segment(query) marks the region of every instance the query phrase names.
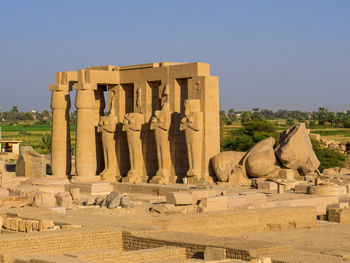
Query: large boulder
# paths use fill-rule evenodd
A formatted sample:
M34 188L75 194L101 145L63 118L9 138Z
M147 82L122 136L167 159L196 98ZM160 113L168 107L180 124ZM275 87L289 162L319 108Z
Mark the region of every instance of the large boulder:
M23 146L20 150L19 157L16 166L16 176L24 176L32 178L41 178L46 176L46 160L30 146Z
M247 154L245 161L245 165L247 174L252 177L261 177L266 176L274 172L278 169L277 162L274 151L275 139L270 137L261 141L251 148Z
M215 173L216 177L219 182L228 182L229 178L232 174L232 172L236 166L238 166L246 153L245 152L225 151L227 152L222 152L214 156L211 160L212 166Z
M275 151L278 158L285 167L292 169L298 170L299 173L303 175L315 171L319 167L320 163L316 155L313 150L309 135L305 127L305 123L300 123L295 125L294 125L287 130L281 133L280 138L280 142Z

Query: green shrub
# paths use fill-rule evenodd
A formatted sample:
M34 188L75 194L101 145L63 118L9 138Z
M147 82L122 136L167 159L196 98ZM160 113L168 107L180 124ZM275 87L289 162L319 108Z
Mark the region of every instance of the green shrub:
M316 140L311 138L312 145L316 155L320 162L319 170L322 171L327 168L338 167L344 167L345 165L346 160L346 156L343 154L331 149L322 147L320 142Z
M258 120L251 120L246 122L241 129L232 131L231 135L226 137L222 142L221 149L224 151L246 151L257 143L269 137L275 138L277 144L279 140L279 134L276 129L276 126L270 122Z
M51 134L49 133L45 133L47 134L43 134L41 138L41 147L43 148L43 152L46 153L50 153L51 151Z

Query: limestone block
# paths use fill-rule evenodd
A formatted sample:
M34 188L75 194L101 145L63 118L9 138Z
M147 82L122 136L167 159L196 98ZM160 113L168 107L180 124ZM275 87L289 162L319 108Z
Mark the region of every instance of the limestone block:
M80 188L73 188L69 190L69 192L71 195L73 200L79 200L80 198Z
M246 206L247 204L247 198L245 196L241 195L234 195L230 196L226 196L227 198L227 208L230 209Z
M245 152L225 151L227 152L222 152L214 156L211 160L212 166L214 170L217 179L221 182L227 182L229 179L229 177L233 168L240 163L246 153Z
M35 195L32 205L32 206L37 207L55 207L56 205L56 200L55 195L51 193L39 192Z
M59 207L63 207L70 208L73 206L73 200L71 194L67 192L62 192L64 193L59 193L55 196L56 198L57 204Z
M13 208L22 207L28 205L29 203L32 199L29 197L8 197L0 200L0 206L5 208Z
M218 192L216 190L212 189L197 189L195 190L187 191L189 192L193 195L192 196L193 203L196 203L203 198L218 196Z
M267 202L267 198L265 194L259 193L244 193L246 194L241 194L246 197L246 200L247 204L252 204L254 205L259 204L263 204Z
M286 131L282 132L280 136L280 142L275 151L278 158L285 167L292 169L298 170L302 174L306 174L314 171L319 167L320 163L315 154L313 150L311 142L305 127L305 123L300 123L291 127Z
M186 191L180 191L178 192L170 192L166 193L166 202L169 204L182 205L193 204L192 194Z
M52 227L54 227L54 222L51 220L41 220L39 223L38 229L40 230L38 231L42 231L48 229Z
M21 219L19 222L18 231L22 232L26 232L26 220Z
M43 157L39 154L30 146L23 146L22 148L21 146L19 157L16 166L16 175L19 176L24 176L34 178L38 178L45 177L46 175L46 161L44 157Z
M246 160L245 162L247 174L252 177L258 177L265 176L277 170L278 168L276 165L276 159L274 151L275 138L270 137L261 141L251 148L247 154Z
M200 212L204 212L213 211L223 210L227 209L228 205L228 200L227 196L219 196L215 197L212 197L202 198L199 204Z
M339 171L339 173L345 175L349 175L350 173L350 169L346 168L341 168Z
M291 169L281 169L280 171L279 169L278 177L283 179L290 180L294 180L294 171Z
M339 167L335 167L331 168L327 168L322 171L322 174L327 175L337 175L339 172Z
M308 194L315 195L342 195L347 193L347 189L345 186L337 185L321 185L317 186L309 186L307 192Z
M33 225L32 220L25 220L25 226L26 232L32 232L33 230Z
M294 192L302 194L306 194L307 192L308 185L304 184L297 184L294 188Z
M284 185L280 184L277 184L277 193L281 194L284 193Z
M257 182L258 186L258 190L266 191L277 192L278 184L274 182L268 181L259 181Z
M350 209L348 208L340 209L342 208L328 208L327 211L328 221L332 222L336 222L342 224L350 224Z
M17 231L18 231L19 227L19 223L20 219L18 218L10 218L10 230Z
M150 211L155 214L160 215L168 215L181 213L185 213L188 211L188 207L192 206L176 206L172 204L156 204L151 207ZM193 209L193 206L192 207Z
M207 247L206 246L204 253L204 260L211 261L218 260L222 260L226 259L226 250L225 248Z
M10 196L9 195L9 190L8 190L5 188L0 188L0 199L6 197Z
M39 231L39 221L33 220L32 222L31 220L32 226L32 231Z

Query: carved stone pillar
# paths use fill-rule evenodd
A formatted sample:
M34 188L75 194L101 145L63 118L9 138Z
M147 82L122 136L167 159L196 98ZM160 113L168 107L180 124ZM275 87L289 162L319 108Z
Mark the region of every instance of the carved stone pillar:
M64 178L71 173L71 149L70 136L69 115L69 111L71 104L68 90L52 90L51 104L52 112L52 138L51 145L52 149L51 154L51 167L53 176L60 178Z
M93 89L82 89L78 88L76 95L76 100L75 104L77 109L77 117L76 140L76 175L80 177L96 177L96 153L95 130L95 116L94 112L95 106L95 98Z

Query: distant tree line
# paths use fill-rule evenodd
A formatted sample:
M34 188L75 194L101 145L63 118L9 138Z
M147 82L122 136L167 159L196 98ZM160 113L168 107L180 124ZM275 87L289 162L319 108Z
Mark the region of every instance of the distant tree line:
M231 109L226 112L222 110L220 112L220 118L222 124L230 125L235 122L239 121L243 124L249 123L252 120L277 120L281 119L286 120L286 124L289 126L294 124L298 122L307 122L311 126L330 126L339 127L350 128L350 111L338 112L334 112L328 111L328 109L324 107L320 107L317 111L310 112L295 110L282 110L274 111L266 109L253 108L252 111L236 111L233 109Z
M50 124L51 122L52 115L50 111L46 110L45 110L41 112L32 110L28 112L23 112L19 110L18 106L13 106L11 110L9 111L3 111L5 112L0 111L0 120L4 122L15 123L19 122L20 121L25 121L30 122L34 121L35 123L44 125L45 124Z

